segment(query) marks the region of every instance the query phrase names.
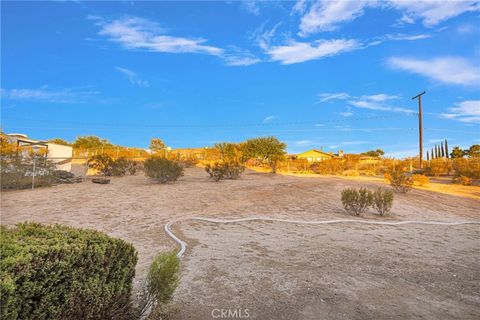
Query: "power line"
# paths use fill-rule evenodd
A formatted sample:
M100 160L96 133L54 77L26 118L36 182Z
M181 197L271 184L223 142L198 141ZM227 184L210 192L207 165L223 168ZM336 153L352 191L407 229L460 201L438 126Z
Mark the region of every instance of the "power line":
M309 124L319 124L341 122L356 121L380 119L392 119L413 116L417 114L412 114L408 114L381 116L355 117L349 118L329 119L310 121L299 121L277 122L246 123L233 123L211 124L136 124L121 124L117 123L113 124L101 123L85 123L73 121L63 120L62 121L46 119L30 119L11 117L2 117L2 119L24 121L28 121L50 123L79 124L80 125L118 127L129 127L152 128L201 128L224 127L251 127L274 126L283 126Z

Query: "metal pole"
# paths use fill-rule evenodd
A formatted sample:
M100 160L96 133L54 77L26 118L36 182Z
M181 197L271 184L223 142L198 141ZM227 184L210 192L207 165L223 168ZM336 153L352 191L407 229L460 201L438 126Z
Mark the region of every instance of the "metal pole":
M32 189L31 187L32 191L34 188L35 178L36 164L36 160L37 159L33 158L33 165L32 180Z
M418 99L418 108L419 128L419 161L420 169L424 168L423 167L423 135L422 116L422 101L421 97L427 92L423 90L423 92L419 94L412 98L413 99L419 98Z

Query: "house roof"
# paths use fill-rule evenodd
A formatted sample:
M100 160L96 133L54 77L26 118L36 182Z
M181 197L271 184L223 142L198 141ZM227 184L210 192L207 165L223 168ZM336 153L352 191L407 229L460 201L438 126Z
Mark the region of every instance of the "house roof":
M335 156L331 153L328 153L320 150L314 149L313 149L297 154L297 156L306 155L310 153L314 153L330 157L331 157Z

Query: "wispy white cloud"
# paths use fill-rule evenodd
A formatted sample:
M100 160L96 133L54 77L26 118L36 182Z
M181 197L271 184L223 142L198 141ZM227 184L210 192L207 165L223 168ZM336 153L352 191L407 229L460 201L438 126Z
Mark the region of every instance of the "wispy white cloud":
M99 34L106 37L111 41L118 43L128 50L143 50L166 53L198 53L219 56L223 55L224 50L213 46L205 45L206 39L200 38L189 38L167 35L166 30L162 28L155 22L145 19L137 17L131 17L113 20L109 21L97 16L88 16L89 19L95 21L95 24L100 27Z
M332 1L322 0L314 3L306 14L301 18L299 35L304 36L317 32L334 30L339 24L353 20L362 15L366 6L374 4L374 1L363 1L359 0L355 1Z
M316 0L307 11L307 5L305 1L298 1L292 9L292 14L298 13L303 14L299 27L301 36L307 36L315 33L334 30L344 23L352 21L364 15L367 8L393 9L401 12L402 16L398 22L402 24L409 24L414 23L418 20L428 27L432 27L444 21L468 12L480 11L480 3L475 0L448 1L436 0L424 0L420 1L404 0L396 0L380 1L372 0L340 1Z
M298 146L307 146L315 144L315 142L311 140L297 140L299 141L295 141L294 144Z
M149 87L149 82L145 80L140 79L137 74L137 73L129 69L117 66L115 69L123 74L127 77L131 84L136 85L142 87Z
M395 95L390 95L382 93L370 95L354 96L344 92L340 93L322 93L318 94L320 102L324 102L336 100L346 100L349 105L359 108L382 111L400 112L409 113L414 113L415 111L408 109L399 107L395 107L390 105L392 100L396 100L400 98L399 96ZM349 116L353 115L350 108L345 112L339 113L343 116Z
M292 8L290 15L300 14L304 14L307 8L307 1L305 0L297 0L293 7Z
M12 100L25 101L33 101L55 103L63 103L68 104L83 103L94 96L100 92L94 91L83 91L70 88L58 90L52 90L47 87L42 87L38 89L1 89L1 93L2 97Z
M356 145L360 145L367 144L370 142L368 141L359 140L355 140L353 141L344 141L340 143L341 145L345 146Z
M288 41L285 45L275 46L267 48L266 52L274 61L278 61L282 64L291 64L303 62L311 60L319 59L358 49L361 46L359 42L353 39L334 39L330 40L318 40L311 43L303 42L299 42L292 40Z
M410 113L416 112L410 109L398 107L391 106L391 101L399 98L398 96L385 94L381 94L369 95L363 95L359 97L354 97L354 99L348 101L349 104L355 107L360 108L372 110L383 111L397 112Z
M228 52L230 53L225 53L223 57L224 61L225 61L226 65L233 66L247 66L251 65L256 64L262 61L261 59L251 53L250 51L239 48L235 46L230 46Z
M268 123L272 121L272 120L276 118L276 116L274 115L269 115L271 116L267 116L263 121L263 123Z
M446 118L468 123L480 123L480 100L467 100L462 102L457 103L454 107L448 109L449 113L442 114L442 116Z
M421 59L406 57L390 57L387 61L390 66L396 69L398 69L421 75L433 80L448 84L468 86L478 85L480 82L480 64L472 62L464 58L456 57L444 57L428 59Z
M319 100L319 102L325 102L333 100L342 100L347 99L351 96L349 94L342 92L340 93L322 93L318 94Z
M249 13L253 14L254 15L259 15L260 13L260 8L258 4L258 1L252 0L241 0L240 3L242 8Z
M398 33L396 34L389 34L384 37L388 40L402 40L411 41L420 40L430 38L433 36L430 34L408 34Z
M467 12L478 11L480 10L480 5L478 1L468 1L464 0L460 1L449 1L425 0L421 1L401 0L390 0L389 5L394 8L404 12L400 22L407 23L412 23L420 19L425 26L430 27L437 25L442 22Z

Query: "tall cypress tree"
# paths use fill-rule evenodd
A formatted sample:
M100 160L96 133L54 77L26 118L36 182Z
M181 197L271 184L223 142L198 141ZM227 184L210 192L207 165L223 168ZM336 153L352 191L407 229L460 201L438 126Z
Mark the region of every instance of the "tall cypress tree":
M445 139L445 155L447 159L449 158L449 154L448 145L447 139Z
M437 145L435 145L434 150L435 154L434 158L436 159L438 156L437 149Z
M434 159L434 150L432 147L431 152L431 158Z
M429 156L429 152L427 149L426 156L428 162L430 160Z
M440 152L441 150L441 156L442 158L445 157L444 149L444 145L442 140L441 142L441 147Z

